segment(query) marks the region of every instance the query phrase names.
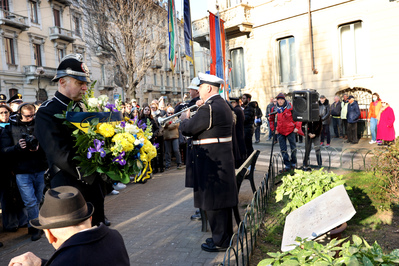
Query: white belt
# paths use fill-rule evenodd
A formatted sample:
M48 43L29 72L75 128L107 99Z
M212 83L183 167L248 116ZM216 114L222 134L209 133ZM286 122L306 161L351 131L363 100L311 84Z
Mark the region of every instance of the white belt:
M232 141L232 137L225 137L223 138L209 138L198 140L193 140L192 144L195 145L213 144L216 143L223 143Z

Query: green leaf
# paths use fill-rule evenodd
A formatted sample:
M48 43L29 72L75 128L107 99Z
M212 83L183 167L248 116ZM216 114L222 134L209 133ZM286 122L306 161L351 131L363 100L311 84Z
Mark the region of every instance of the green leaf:
M71 133L75 134L73 135L75 135L79 133L80 129L77 129Z
M59 119L66 119L66 115L64 114L55 114L54 116Z
M356 235L353 235L352 240L353 238L353 241L356 246L360 246L362 243L363 242L361 238Z
M261 261L260 261L257 266L265 266L272 265L272 263L276 260L274 259L265 259Z
M370 259L363 255L362 257L362 261L364 266L372 266L374 265Z

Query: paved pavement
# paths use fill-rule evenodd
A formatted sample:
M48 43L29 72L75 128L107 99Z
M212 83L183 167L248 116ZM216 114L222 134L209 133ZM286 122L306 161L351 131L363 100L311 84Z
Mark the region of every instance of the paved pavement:
M130 258L131 265L216 265L223 261L224 253L208 253L201 250L200 245L211 235L210 231L201 233L201 222L191 221L190 217L195 210L193 207L192 190L184 187L185 169L179 170L173 169L163 173L157 174L145 184L130 184L118 195L107 196L105 203L106 216L112 221L111 228L117 229L123 236ZM36 242L32 242L27 234L27 228L21 228L15 233L0 233L0 241L4 242L4 247L0 248L0 266L7 265L11 258L24 252L31 251L40 257L46 258L50 256L54 250L45 237ZM255 171L255 184L258 185L268 167L271 142L267 142L262 134L261 142L253 147L262 151ZM248 181L244 181L240 193L240 205L242 209L252 199L252 192ZM368 145L368 139L363 139L356 145L345 146L340 139L332 139L331 146L341 151L352 146L368 148L377 146ZM274 152L279 153L278 145Z

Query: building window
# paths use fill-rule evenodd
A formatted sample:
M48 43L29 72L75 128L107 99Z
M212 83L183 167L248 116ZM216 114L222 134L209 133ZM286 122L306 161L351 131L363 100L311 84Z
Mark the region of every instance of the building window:
M38 16L38 3L35 1L29 1L30 10L30 14L31 22L34 23L38 24L39 23Z
M244 59L244 55L243 48L239 48L237 49L231 50L230 55L231 53L232 71L232 87L235 89L241 89L245 87L245 72Z
M279 44L279 56L280 78L280 83L283 83L296 81L296 65L295 42L295 38L293 37L290 37L278 40Z
M169 76L167 74L166 76L166 80L167 86L170 86L169 80Z
M340 56L341 76L348 76L362 74L366 73L366 65L365 61L366 57L365 47L363 39L362 21L359 21L344 25L339 26L340 40Z
M9 5L8 0L0 0L0 8L6 11L9 11Z
M14 44L14 40L10 38L5 38L5 45L6 63L8 64L15 65L15 57Z
M153 74L154 82L155 87L157 84L157 80L156 73Z
M82 36L81 33L80 19L79 16L73 16L74 28L75 35L80 37Z
M65 55L65 50L63 49L57 49L57 55L59 64L60 63L62 59Z
M175 77L172 77L172 81L174 89L176 87L175 82Z
M56 9L53 9L54 21L54 25L57 27L61 27L61 21L60 14L60 10Z
M164 86L163 75L163 74L160 75L161 83L162 88Z
M35 44L34 42L33 46L34 58L34 64L37 66L42 66L41 48L41 45L39 44Z

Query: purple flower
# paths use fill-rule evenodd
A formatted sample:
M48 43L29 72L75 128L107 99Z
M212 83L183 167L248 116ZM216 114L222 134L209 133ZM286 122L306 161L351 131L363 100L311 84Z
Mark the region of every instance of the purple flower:
M140 120L137 125L138 127L144 131L145 131L145 130L147 127L146 123L145 123L141 120Z
M158 149L160 145L158 144L160 143L156 143L155 142L154 147Z
M110 112L118 112L118 111L115 106L114 104L107 103L105 106L105 108L109 108L108 109L112 111Z
M113 159L113 162L117 162L122 166L126 165L126 161L123 158L123 157L125 154L125 153L123 150L118 156Z
M126 124L125 121L122 121L120 125L122 128L125 128Z
M94 148L90 147L88 149L87 157L88 159L92 158L92 154L96 152L100 152L100 155L102 158L105 157L106 154L103 148L101 148L104 143L104 141L101 141L97 139L94 139Z

